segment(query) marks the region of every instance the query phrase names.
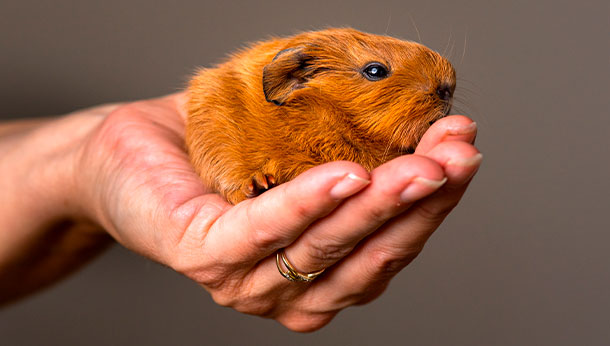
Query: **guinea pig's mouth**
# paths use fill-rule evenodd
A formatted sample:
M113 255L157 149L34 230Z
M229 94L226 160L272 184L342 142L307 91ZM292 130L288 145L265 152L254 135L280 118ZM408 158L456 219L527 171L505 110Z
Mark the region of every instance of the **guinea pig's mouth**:
M434 124L437 121L445 117L450 113L452 108L452 104L450 103L449 102L442 113L441 113L427 124L431 125L430 126Z

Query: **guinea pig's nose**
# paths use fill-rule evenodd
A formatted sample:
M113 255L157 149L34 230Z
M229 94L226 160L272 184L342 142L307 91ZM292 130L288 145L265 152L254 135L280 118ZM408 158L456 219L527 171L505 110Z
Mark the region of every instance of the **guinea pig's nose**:
M436 90L436 94L438 95L440 99L444 101L448 101L450 100L452 96L452 92L450 86L445 84L441 84L443 85L438 86Z

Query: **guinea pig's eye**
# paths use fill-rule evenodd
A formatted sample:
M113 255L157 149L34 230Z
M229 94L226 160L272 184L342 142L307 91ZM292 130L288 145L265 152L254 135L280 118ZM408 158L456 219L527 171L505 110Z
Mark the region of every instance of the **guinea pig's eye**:
M371 81L377 81L386 78L388 75L388 70L383 64L376 62L367 64L362 71L362 75L366 78Z

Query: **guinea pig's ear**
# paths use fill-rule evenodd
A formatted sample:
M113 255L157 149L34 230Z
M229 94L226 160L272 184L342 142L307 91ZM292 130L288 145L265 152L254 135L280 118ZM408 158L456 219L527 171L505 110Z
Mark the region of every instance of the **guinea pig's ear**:
M285 49L279 52L268 65L263 68L263 89L266 100L279 106L284 104L293 91L304 87L304 83L311 77L312 72L309 66L312 59L305 51L305 47L301 46Z

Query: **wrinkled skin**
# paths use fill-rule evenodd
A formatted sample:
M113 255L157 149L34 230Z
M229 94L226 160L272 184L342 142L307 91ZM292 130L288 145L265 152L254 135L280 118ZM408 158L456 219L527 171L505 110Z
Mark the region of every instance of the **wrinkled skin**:
M399 157L369 172L353 162L333 162L312 168L293 180L233 206L218 195L207 191L190 164L184 149L184 94L176 94L164 98L133 103L117 107L85 139L76 159L77 179L84 214L99 224L119 242L128 248L174 269L203 286L216 302L242 312L274 319L294 331L313 331L327 324L341 310L352 305L367 303L380 295L394 276L420 253L429 237L458 202L481 162L481 156L473 145L477 127L465 116L449 116L434 123L421 140L414 154ZM277 272L274 253L283 248L292 265L305 273L328 267L324 274L311 283L291 283ZM344 178L350 173L360 179ZM445 177L448 181L439 188L440 183ZM333 189L343 179L342 187Z

